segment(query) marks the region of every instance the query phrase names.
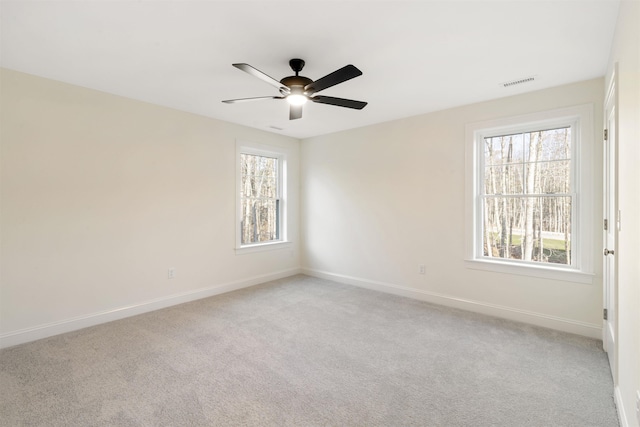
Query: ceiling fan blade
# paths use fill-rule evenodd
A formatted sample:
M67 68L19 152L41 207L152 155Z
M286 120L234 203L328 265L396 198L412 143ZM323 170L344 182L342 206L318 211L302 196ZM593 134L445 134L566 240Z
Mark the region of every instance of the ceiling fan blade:
M367 105L367 102L353 100L320 95L318 96L310 97L309 99L314 102L319 103L332 105L361 110Z
M230 104L235 103L250 101L262 100L267 99L284 99L284 97L278 96L265 96L261 97L257 97L247 98L238 99L224 100L221 102Z
M284 90L289 91L289 88L288 88L277 80L271 77L257 69L248 64L244 63L236 63L231 65L235 67L276 87Z
M291 120L300 119L302 116L302 112L303 106L301 105L290 105L290 115L289 119Z
M323 77L305 86L304 90L310 93L310 94L318 92L330 87L362 75L362 72L354 66L350 64Z

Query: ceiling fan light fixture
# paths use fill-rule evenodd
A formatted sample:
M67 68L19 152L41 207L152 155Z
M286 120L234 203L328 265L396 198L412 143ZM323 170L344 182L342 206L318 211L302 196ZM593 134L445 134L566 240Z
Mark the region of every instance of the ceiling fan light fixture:
M296 86L298 85L290 87L290 93L286 97L289 104L293 106L301 106L306 103L308 99L306 95L302 86Z
M305 95L299 94L291 94L286 97L286 98L289 104L292 105L298 106L303 105L308 101L308 99Z

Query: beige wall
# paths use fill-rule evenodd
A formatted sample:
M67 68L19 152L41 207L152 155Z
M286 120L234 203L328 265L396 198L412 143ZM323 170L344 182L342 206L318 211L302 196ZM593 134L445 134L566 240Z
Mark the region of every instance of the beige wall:
M608 68L607 81L611 78L614 64L618 63L618 178L619 208L621 212L621 228L619 232L616 251L618 266L618 371L616 393L616 399L623 426L639 426L640 422L636 413L636 394L640 389L640 136L640 1L622 1Z
M593 102L597 129L601 129L603 81L599 79L306 140L302 143L303 181L298 182L300 141L11 71L2 71L2 289L0 305L0 337L11 344L13 335L34 330L44 335L86 325L85 317L105 321L128 313L113 313L129 308L142 311L296 272L301 264L298 215L299 187L304 195L304 268L310 273L434 301L590 335L600 334L601 281L599 264L593 285L470 270L464 267L464 131L467 123ZM235 177L234 157L236 139L277 145L291 150L291 249L239 255L234 253ZM600 151L594 158L594 217L600 218ZM177 278L167 280L167 268L176 267ZM418 264L426 264L427 275L417 275ZM595 250L601 247L596 234Z
M306 140L302 144L302 238L304 250L303 266L308 273L354 284L597 337L601 336L602 291L601 266L596 263L594 281L591 285L469 269L465 267L465 124L584 104L594 104L594 136L602 135L603 78L395 121ZM602 217L601 152L599 147L593 151L593 212L595 223L599 225ZM593 259L600 260L601 238L599 230L594 233ZM419 264L426 264L426 275L419 275Z
M1 189L1 253L0 336L8 344L98 322L217 292L216 288L230 289L298 271L300 260L298 208L299 200L299 140L293 139L7 70L2 70ZM290 231L291 249L235 255L235 144L236 138L289 149ZM167 279L167 269L176 268L176 279Z

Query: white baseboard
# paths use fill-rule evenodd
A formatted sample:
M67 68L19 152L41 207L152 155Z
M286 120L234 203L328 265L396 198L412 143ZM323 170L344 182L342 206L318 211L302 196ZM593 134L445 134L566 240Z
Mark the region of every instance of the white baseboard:
M7 333L0 335L0 348L4 348L124 318L240 289L273 280L279 279L301 273L334 281L438 304L527 323L599 339L602 339L602 326L492 304L453 297L442 294L344 275L311 269L294 268L257 276L236 281L160 298L133 305L63 320Z
M302 273L311 276L322 278L369 289L416 299L432 303L521 322L602 340L602 325L593 324L514 308L460 298L448 295L365 279L313 269L303 268Z
M248 287L262 283L302 273L301 268L294 268L247 278L231 282L160 298L136 304L63 320L7 333L0 335L0 348L4 348L92 326L184 303Z

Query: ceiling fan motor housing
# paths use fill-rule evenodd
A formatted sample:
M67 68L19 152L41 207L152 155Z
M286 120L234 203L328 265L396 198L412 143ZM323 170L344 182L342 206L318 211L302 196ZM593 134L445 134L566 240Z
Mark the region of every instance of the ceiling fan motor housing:
M291 89L297 87L303 88L307 85L313 82L311 79L303 76L299 76L290 76L284 78L279 82Z

